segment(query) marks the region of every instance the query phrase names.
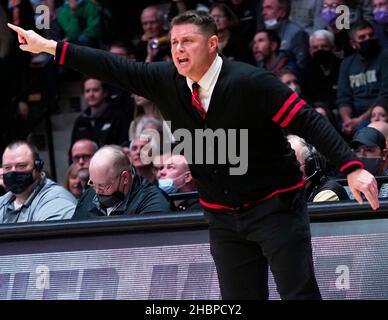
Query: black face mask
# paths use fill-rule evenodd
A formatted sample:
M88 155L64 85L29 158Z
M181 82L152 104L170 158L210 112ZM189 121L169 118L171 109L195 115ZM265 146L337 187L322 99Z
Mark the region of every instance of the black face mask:
M359 43L360 47L357 51L362 57L368 60L369 59L371 59L378 55L378 54L380 50L380 45L377 39L370 39Z
M6 191L3 186L0 185L0 196L4 195L6 192Z
M324 65L327 65L332 62L335 56L331 51L327 50L319 50L313 54L313 59L316 63Z
M3 177L5 186L14 194L19 194L23 193L26 189L34 183L34 179L32 173L32 171L28 172L20 172L13 171L6 173Z
M365 165L365 169L369 172L375 176L381 175L381 171L380 173L382 159L380 158L369 158L361 157L360 159L363 163Z
M97 194L98 200L102 206L103 206L106 208L113 207L115 206L124 200L125 197L123 192L117 191L116 191L111 195L103 195Z

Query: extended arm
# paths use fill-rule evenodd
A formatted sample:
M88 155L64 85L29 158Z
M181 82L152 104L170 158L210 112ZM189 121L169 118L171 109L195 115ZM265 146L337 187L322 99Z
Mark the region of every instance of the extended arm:
M45 52L55 56L56 61L61 65L72 68L91 77L119 86L133 93L146 97L151 100L155 100L155 95L159 92L154 88L161 88L165 83L170 71L176 70L169 67L169 62L149 63L143 63L131 61L125 57L119 56L102 50L74 45L67 42L58 42L46 39L37 34L33 31L27 31L19 27L9 24L10 28L19 34L20 50L36 53Z

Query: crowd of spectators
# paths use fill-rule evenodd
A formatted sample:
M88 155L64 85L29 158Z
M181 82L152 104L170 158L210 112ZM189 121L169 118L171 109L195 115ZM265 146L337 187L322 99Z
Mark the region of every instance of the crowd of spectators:
M107 50L126 59L140 61L145 63L170 60L169 21L177 14L190 9L207 10L216 22L219 39L218 51L224 58L248 63L271 72L329 120L354 149L368 168L376 175L386 175L387 149L383 138L388 131L388 0L179 0L137 1L75 0L0 0L0 48L1 126L0 151L3 156L1 177L8 177L4 182L0 179L0 193L7 193L0 198L0 218L5 222L31 221L73 217L77 219L111 215L166 212L200 208L197 200L171 200L168 194L196 191L195 180L184 157L171 154L165 151L167 145L174 142L155 102L92 78L82 80L82 100L86 103L79 116L71 125L69 160L65 186L68 192L46 177L42 168L36 165L37 153L30 143L15 140L28 140L28 124L30 113L30 103L28 95L32 71L36 65L56 65L48 56L30 55L18 49L17 40L6 26L7 21L29 30L34 29L46 37ZM294 136L289 138L306 179L307 198L313 202L353 198L332 181L341 176L306 141ZM64 196L52 197L51 215L45 213L31 214L31 206L42 191L48 189L46 196L55 191ZM50 30L36 29L36 22L43 18L35 9L42 4L49 7ZM27 192L11 188L13 171L28 174ZM74 215L68 212L58 213L53 209L58 201L66 202L65 208L75 208L78 199L78 205ZM319 175L313 172L311 178L305 170L305 163L309 158L321 170ZM66 71L56 66L59 79L59 86ZM158 154L151 161L145 162L156 149ZM342 5L346 5L345 21L342 10L335 10ZM18 161L18 151L26 158Z

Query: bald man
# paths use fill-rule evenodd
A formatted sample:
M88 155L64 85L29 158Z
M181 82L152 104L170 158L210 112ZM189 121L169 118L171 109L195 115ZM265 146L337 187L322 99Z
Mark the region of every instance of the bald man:
M103 216L124 215L154 213L162 213L171 211L170 205L160 190L155 186L137 175L134 171L127 156L119 146L108 145L98 150L92 158L89 167L90 179L88 183L91 187L84 193L79 202L73 217L73 219L85 219Z
M196 187L187 162L185 157L181 155L164 155L159 162L155 163L157 170L156 176L158 180L159 188L168 194L180 193L196 191ZM198 210L202 209L200 204L198 198L193 199L173 200L174 208L177 211Z
M150 6L143 9L140 17L143 33L139 41L136 45L135 50L135 54L136 60L149 62L154 61L161 61L164 57L169 55L169 45L166 41L156 46L158 47L153 47L148 43L152 40L159 39L166 39L166 33L164 29L164 13L158 7L154 6Z

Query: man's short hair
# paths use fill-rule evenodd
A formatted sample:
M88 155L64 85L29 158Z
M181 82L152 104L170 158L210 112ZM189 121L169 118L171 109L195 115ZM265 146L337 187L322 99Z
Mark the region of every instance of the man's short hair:
M72 144L71 149L71 154L73 153L73 149L75 145L75 144L82 143L87 143L91 145L94 151L94 154L99 148L98 144L94 141L89 139L83 138L77 140Z
M44 161L40 158L38 149L36 146L29 142L21 140L17 141L15 141L10 143L5 149L5 150L10 149L8 150L12 150L24 145L28 147L32 154L32 158L34 166L38 171L42 171L44 166Z
M355 22L349 31L349 36L351 40L353 40L355 39L355 35L357 31L362 30L367 28L371 28L374 31L373 25L367 21L365 20L359 20Z
M171 28L176 25L193 24L199 27L201 31L209 36L217 35L217 27L214 20L210 14L204 11L189 10L173 18L171 22Z
M24 145L27 146L30 150L32 154L32 159L33 161L38 160L40 160L39 152L36 146L29 142L21 140L17 140L19 141L10 142L12 143L8 144L5 150L7 149L12 150Z
M317 30L312 33L309 38L309 45L311 46L312 41L314 38L319 39L323 39L327 41L332 46L336 45L335 44L335 38L333 33L327 30L321 29L319 30Z
M276 31L267 29L261 29L257 31L256 34L260 33L264 33L266 34L268 39L270 42L274 42L277 44L276 53L277 53L280 51L281 39L277 33Z
M99 79L97 79L93 77L89 76L85 76L84 78L83 76L82 85L82 89L84 92L85 84L86 82L90 80L93 80L100 81L103 91L106 92L108 91L108 87L106 83Z

